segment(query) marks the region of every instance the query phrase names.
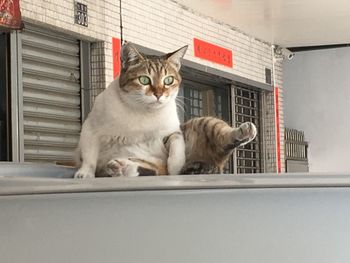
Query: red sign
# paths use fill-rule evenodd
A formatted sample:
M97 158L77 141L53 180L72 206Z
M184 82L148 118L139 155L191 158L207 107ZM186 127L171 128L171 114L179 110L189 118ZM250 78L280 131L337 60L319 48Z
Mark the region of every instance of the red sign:
M19 4L19 0L0 0L0 28L2 27L6 29L22 29L23 27L23 22L22 24L20 9Z
M121 47L120 39L116 38L112 38L112 48L113 66L113 78L115 78L119 75L121 67L120 57L120 53Z
M228 49L209 43L198 39L194 38L194 53L195 57L197 57L229 67L233 68L233 58L232 51Z

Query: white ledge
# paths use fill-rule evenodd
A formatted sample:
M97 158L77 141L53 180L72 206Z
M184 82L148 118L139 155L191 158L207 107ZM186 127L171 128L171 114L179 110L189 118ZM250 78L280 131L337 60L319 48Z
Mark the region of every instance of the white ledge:
M345 187L350 187L350 176L346 175L296 175L258 174L254 175L193 175L146 177L140 177L130 178L126 177L112 178L78 179L32 177L14 176L0 176L0 196L15 195L50 194L69 193L99 192L138 191L184 190L213 189L239 189L284 188Z

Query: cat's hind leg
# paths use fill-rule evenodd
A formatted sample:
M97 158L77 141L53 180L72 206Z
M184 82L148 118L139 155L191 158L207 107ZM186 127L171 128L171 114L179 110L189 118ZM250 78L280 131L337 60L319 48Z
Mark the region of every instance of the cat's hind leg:
M135 163L127 159L113 159L108 162L97 174L98 177L116 177L123 176L134 177L138 176L138 170L137 172L138 165Z
M186 163L181 172L183 174L216 173L222 173L225 165L233 151L234 148L247 144L255 138L257 133L257 129L253 123L247 122L242 124L236 128L231 127L230 125L222 120L212 117L201 117L197 118L194 118L181 125L182 130L185 138L186 146Z
M124 176L128 177L145 176L149 176L162 175L166 173L164 168L163 168L145 160L136 158L117 158L110 161L98 172L97 177L115 177Z
M240 146L242 146L252 141L256 137L257 133L257 129L255 125L251 122L244 122L246 123L242 123L239 127L235 128L234 127L232 131L230 134L230 141L225 147L226 150L230 150Z

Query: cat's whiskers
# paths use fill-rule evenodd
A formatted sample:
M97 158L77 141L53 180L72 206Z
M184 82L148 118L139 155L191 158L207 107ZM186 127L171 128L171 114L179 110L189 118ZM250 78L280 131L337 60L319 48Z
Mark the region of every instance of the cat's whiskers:
M180 99L184 101L185 100L189 101L189 102L192 100L183 96L177 96L176 100L177 99Z
M182 98L177 97L176 100L176 104L179 109L182 110L183 113L187 112L186 111L186 105L184 101L183 102Z
M182 105L177 105L177 109L178 108L183 112L181 113L185 113L185 111L184 107L180 106Z

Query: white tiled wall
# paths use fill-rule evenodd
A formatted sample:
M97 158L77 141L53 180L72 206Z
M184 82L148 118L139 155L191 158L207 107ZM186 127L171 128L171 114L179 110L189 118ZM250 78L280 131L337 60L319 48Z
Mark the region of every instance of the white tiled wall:
M283 109L284 107L283 103L284 99L283 84L283 78L282 61L278 61L275 65L276 77L276 85L279 89L279 111L280 119L279 117L280 123L280 139L281 145L280 149L281 159L281 168L282 172L285 172L285 153L284 132L285 128L284 117L284 113Z
M123 36L125 40L130 41L148 48L164 52L169 52L185 45L190 45L185 57L186 59L259 82L265 82L265 67L272 69L271 47L269 43L262 42L235 29L180 5L175 0L122 0ZM120 38L119 0L79 0L88 6L88 28L74 24L74 0L21 0L21 9L24 20L30 22L43 25L73 35L74 37L94 42L92 46L92 87L97 91L107 86L113 80L112 57L112 37ZM193 44L193 37L233 50L233 69L194 57ZM281 141L283 147L283 109L282 74L281 67L277 66L277 83L280 89Z
M271 49L269 44L264 43L246 35L236 31L227 25L221 24L211 19L192 12L183 8L175 2L171 1L151 0L147 1L137 0L125 1L123 12L123 22L125 30L125 39L141 45L165 52L174 50L184 45L189 44L190 46L185 58L195 62L209 66L257 81L265 82L265 67L271 68ZM206 61L200 59L193 56L193 37L233 50L233 57L234 65L233 69Z

